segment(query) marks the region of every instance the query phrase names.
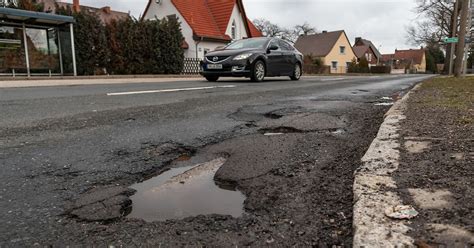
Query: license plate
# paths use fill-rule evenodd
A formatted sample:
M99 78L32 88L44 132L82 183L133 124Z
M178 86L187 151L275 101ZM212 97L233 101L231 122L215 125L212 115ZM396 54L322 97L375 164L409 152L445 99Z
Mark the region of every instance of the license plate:
M219 69L223 69L223 65L221 64L208 64L207 67L207 69L214 70Z

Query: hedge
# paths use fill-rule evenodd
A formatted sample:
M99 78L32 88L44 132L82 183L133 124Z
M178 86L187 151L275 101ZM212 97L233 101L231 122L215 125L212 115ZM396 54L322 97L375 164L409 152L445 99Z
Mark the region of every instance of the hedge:
M391 72L391 66L372 66L370 69L370 73L377 74L390 74Z
M76 55L79 75L86 75L109 74L113 75L128 74L178 74L182 71L184 60L184 51L181 46L184 39L181 31L180 24L176 18L157 20L138 20L131 18L112 22L104 25L97 15L91 14L86 11L82 11L78 13L72 13L72 9L60 9L58 13L74 16L76 21L75 28L75 39Z

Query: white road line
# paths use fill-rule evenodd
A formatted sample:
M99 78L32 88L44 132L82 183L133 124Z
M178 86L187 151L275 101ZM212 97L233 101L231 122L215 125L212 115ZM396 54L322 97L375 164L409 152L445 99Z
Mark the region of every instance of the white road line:
M163 93L178 92L185 91L204 90L210 89L225 88L234 88L237 86L233 85L226 85L222 86L216 86L200 87L188 88L174 89L156 90L140 91L124 92L112 93L108 93L107 96L118 96L129 95L144 94L159 93Z
M329 81L337 81L347 79L345 78L330 78L326 79L322 79L320 80L324 82Z

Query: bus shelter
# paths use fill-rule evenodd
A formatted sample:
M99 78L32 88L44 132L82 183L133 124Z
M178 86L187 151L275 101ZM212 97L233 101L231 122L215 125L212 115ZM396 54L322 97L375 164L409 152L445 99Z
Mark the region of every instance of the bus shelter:
M9 8L4 8L0 7L0 75L5 76L39 76L44 75L48 76L61 75L77 75L77 71L74 42L74 17Z

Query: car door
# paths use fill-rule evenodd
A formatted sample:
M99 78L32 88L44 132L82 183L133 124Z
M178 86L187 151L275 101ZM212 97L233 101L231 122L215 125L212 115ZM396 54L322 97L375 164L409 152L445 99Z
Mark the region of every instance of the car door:
M267 71L270 76L277 76L281 75L282 63L282 51L279 43L277 39L274 39L269 43L268 48L269 48L273 46L277 46L279 48L276 50L268 50L267 55Z
M279 42L282 52L281 65L281 69L282 75L292 75L294 68L294 52L291 45L286 42L282 40L279 40Z

